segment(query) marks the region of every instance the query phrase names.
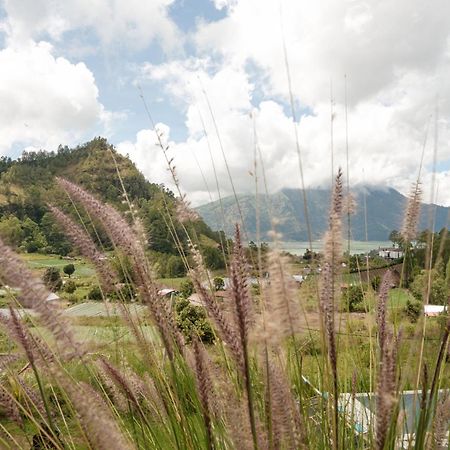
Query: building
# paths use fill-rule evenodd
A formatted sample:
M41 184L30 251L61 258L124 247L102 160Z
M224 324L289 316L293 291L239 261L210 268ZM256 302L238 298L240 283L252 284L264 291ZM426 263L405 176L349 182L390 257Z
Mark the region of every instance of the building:
M388 247L384 248L379 248L378 251L378 256L379 256L386 259L390 259L392 260L401 258L405 255L404 254L403 250L400 248L391 247Z

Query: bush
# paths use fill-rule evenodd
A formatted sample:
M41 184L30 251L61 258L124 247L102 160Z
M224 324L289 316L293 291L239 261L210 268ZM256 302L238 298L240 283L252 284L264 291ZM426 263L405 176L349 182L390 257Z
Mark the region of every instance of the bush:
M64 291L70 294L74 293L77 288L76 284L72 280L68 280L64 285Z
M101 290L99 286L95 286L89 291L88 295L88 299L93 300L102 300L103 298Z
M53 292L55 292L62 288L63 282L60 273L59 269L55 267L48 267L44 273L43 277L43 281L47 288Z
M379 275L376 275L371 281L371 285L374 291L378 291L379 287L381 283L381 279Z
M194 291L194 287L193 282L189 279L184 281L180 284L180 293L183 298L186 299L191 296Z
M444 280L434 269L431 274L431 288L429 298L429 303L432 304L445 305L447 300L447 288ZM425 294L428 281L429 273L423 270L420 274L415 277L414 281L410 284L410 289L412 293L416 299L422 301Z
M223 291L225 287L224 279L221 277L215 277L213 280L214 287L215 291Z
M185 337L186 341L189 342L196 336L203 342L211 345L215 340L215 336L211 326L206 317L206 313L202 307L192 305L189 301L183 298L179 298L175 304L176 318L176 324Z
M172 255L173 256L170 256L167 262L166 271L166 277L183 277L186 273L186 269L182 259L180 257Z
M417 322L418 319L422 311L422 304L420 301L416 300L412 300L408 299L406 304L404 310L409 320L413 323Z
M364 288L359 284L355 285L351 285L343 289L342 296L342 307L344 311L354 312L361 311L362 303L364 299Z
M129 301L134 300L136 296L136 292L133 284L129 283L123 283L121 287L117 290L111 293L110 296L113 300L114 299L122 301Z

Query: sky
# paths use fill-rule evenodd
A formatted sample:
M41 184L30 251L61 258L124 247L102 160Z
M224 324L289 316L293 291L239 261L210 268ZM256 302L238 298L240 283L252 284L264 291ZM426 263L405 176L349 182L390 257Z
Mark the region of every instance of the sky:
M425 199L450 206L450 3L445 0L313 0L0 0L0 154L18 158L23 150L56 150L59 144L73 146L104 135L119 152L130 157L149 180L174 188L166 157L158 144L157 131L176 170L181 190L195 206L236 192L277 191L286 187L327 187L340 165L351 185L366 184L389 186L407 194L418 176L422 152L423 164L420 173Z

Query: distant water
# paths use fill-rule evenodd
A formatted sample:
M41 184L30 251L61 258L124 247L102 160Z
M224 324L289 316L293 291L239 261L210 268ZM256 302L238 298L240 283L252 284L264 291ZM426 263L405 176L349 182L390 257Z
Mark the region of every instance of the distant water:
M350 254L356 254L367 253L374 249L378 249L380 247L391 247L392 243L389 241L350 241ZM309 242L295 241L282 241L281 244L282 249L292 254L299 255L303 255L310 246ZM323 247L323 241L317 240L312 242L313 250L314 252L322 251ZM348 245L347 241L343 241L343 252L347 249Z

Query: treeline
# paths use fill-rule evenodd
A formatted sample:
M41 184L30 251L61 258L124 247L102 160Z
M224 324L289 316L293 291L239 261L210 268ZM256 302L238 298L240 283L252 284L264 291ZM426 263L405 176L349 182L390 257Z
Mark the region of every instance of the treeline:
M131 219L131 213L140 218L147 243L148 251L154 255L160 276L183 276L186 269L180 254L189 254L188 234L197 238L199 247L203 254L207 265L212 269L224 268L223 247L226 239L223 233L214 232L199 218L182 225L178 219L177 202L173 193L162 185L148 182L129 159L120 155L104 138L98 138L75 148L61 147L55 152L26 152L16 161L4 157L0 158L0 234L7 243L25 252L37 252L57 254L64 256L75 250L56 224L48 210L47 204L52 202L76 218L81 219L92 236L106 251L113 249L106 234L84 210L76 208L64 193L54 185L55 176L64 177L78 184L113 206Z

